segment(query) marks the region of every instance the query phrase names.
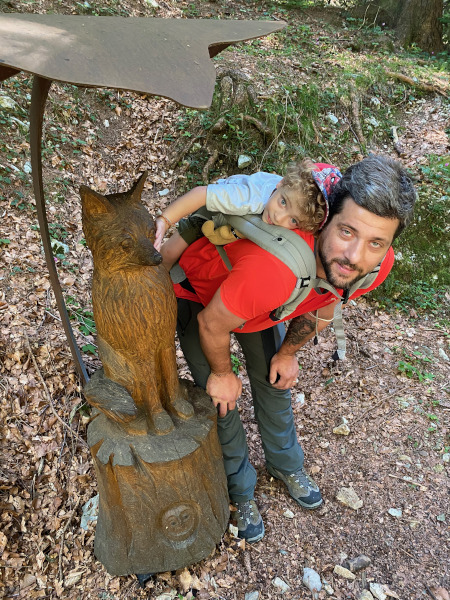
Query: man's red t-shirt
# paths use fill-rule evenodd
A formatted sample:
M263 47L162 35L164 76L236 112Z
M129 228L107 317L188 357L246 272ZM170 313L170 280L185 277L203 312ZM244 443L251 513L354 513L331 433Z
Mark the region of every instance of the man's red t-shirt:
M178 284L174 285L176 296L198 302L205 306L209 303L219 287L222 302L229 311L246 322L244 326L236 331L246 333L260 331L273 326L274 322L270 317L270 313L285 303L293 291L296 281L295 275L285 264L270 253L247 239L238 240L223 247L233 267L230 272L223 262L215 246L206 238L201 238L190 246L183 254L179 262L196 293L192 293ZM294 312L283 320L290 319L325 306L335 301L335 297L330 291L320 295L313 290ZM364 290L357 290L350 298L355 298L375 288L383 282L391 270L394 260L394 254L391 246L382 263L378 275L372 286ZM314 237L310 234L295 230L308 244L313 250L314 246Z

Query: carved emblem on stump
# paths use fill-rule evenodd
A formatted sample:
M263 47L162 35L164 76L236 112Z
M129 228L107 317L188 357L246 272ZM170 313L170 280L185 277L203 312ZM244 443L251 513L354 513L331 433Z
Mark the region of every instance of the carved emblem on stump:
M94 261L92 293L94 314L98 335L98 349L103 368L95 373L83 390L87 399L97 412L88 429L88 441L94 460L99 484L100 504L95 541L95 554L112 575L153 573L181 568L205 558L220 540L227 525L229 515L226 478L216 428L216 412L209 398L204 391L178 379L175 352L176 301L169 275L161 263L162 257L153 247L155 225L140 199L147 174L143 174L129 192L104 196L84 186L80 189L83 212L83 230Z

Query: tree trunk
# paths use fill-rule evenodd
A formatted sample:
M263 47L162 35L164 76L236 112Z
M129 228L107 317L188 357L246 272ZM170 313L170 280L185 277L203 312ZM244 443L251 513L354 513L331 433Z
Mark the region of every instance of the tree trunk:
M402 0L402 9L396 27L397 35L404 46L408 46L414 43L423 50L430 52L438 52L443 50L442 31L442 24L439 18L443 17L443 0Z
M398 37L403 46L408 46L414 43L422 49L428 52L439 52L443 50L442 34L443 30L440 19L443 15L443 0L377 0L359 4L352 12L353 16L365 19L366 23L372 23L383 24L395 30Z
M229 514L227 483L216 427L217 412L205 391L189 382L184 382L188 390L188 396L196 416L186 420L174 418L176 428L165 436L149 432L144 435L132 435L122 426L102 413L98 414L88 426L88 441L94 461L97 476L100 499L94 546L95 554L111 575L148 574L175 570L200 561L208 556L219 542L228 524ZM103 385L94 375L88 385Z

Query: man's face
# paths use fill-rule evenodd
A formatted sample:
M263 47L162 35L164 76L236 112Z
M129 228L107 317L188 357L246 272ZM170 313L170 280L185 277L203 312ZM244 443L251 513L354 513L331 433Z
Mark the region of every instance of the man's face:
M263 222L284 227L288 229L293 229L297 228L300 222L304 217L299 208L299 196L300 192L291 189L283 184L283 179L277 185L275 190L267 202L262 215Z
M320 261L317 266L318 275L326 278L328 282L337 288L348 289L357 281L373 270L379 264L386 254L391 244L399 223L399 219L391 219L378 216L356 204L352 198L348 197L344 202L342 211L333 217L331 221L320 235L318 241L318 257Z

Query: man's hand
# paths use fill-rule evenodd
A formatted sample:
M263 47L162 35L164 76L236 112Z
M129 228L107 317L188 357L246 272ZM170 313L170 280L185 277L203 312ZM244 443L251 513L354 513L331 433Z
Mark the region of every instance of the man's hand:
M278 353L273 356L270 364L269 381L276 389L289 389L297 382L298 378L299 368L297 359L295 355ZM279 374L279 379L277 382L277 377Z
M208 379L206 387L206 392L210 395L215 407L219 406L219 416L222 417L226 416L228 410L233 410L242 391L242 380L232 372L222 375L216 375L212 372Z

